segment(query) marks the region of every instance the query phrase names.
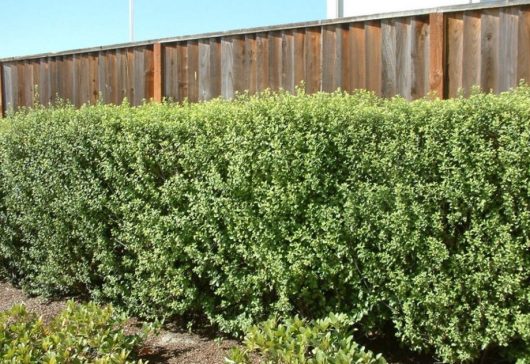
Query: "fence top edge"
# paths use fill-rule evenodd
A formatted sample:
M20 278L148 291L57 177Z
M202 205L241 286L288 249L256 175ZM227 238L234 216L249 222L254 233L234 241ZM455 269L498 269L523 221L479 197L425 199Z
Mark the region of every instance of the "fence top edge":
M50 52L31 55L0 58L0 63L5 63L38 59L52 57L67 56L128 48L147 46L157 43L165 44L186 41L199 41L205 39L261 33L274 31L291 30L295 29L316 27L328 25L335 25L395 18L427 15L433 13L446 13L479 10L518 6L521 5L530 5L530 0L499 0L490 2L456 5L405 11L393 12L340 18L301 22L259 27L238 29L226 31L211 32L199 34L170 37L135 42L121 43L108 45L54 52Z

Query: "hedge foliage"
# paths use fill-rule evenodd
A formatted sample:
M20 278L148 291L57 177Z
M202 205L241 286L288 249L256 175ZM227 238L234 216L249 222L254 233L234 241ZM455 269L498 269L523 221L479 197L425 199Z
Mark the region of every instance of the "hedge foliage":
M83 107L80 111L67 106L19 112L0 123L0 263L6 275L30 292L47 295L89 293L92 298L114 302L143 317L202 314L226 332L235 332L269 316L297 313L310 318L322 317L331 312L366 313L366 323L376 328L391 320L401 340L416 350L433 350L446 362L476 358L482 349L510 345L528 353L530 338L530 191L530 88L523 87L500 96L476 94L467 99L408 102L402 99L382 100L367 92L306 95L272 94L199 104Z

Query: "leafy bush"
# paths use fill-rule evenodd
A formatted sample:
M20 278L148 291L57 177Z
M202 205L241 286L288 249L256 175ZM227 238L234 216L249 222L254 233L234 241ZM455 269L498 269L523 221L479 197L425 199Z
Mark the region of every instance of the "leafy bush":
M234 348L225 362L231 364L242 364L249 363L249 353L257 352L268 363L291 364L349 364L353 363L374 364L385 364L386 362L381 355L375 355L354 342L351 333L351 327L354 322L344 314L331 314L327 317L309 323L297 316L280 322L276 319L271 319L249 329L245 338L245 349Z
M80 305L70 301L64 311L57 316L50 324L46 324L34 314L29 313L23 305L17 305L6 311L0 313L0 358L3 363L110 363L142 363L142 361L134 361L130 360L131 353L145 338L151 329L147 325L140 333L133 335L126 335L122 327L126 318L116 314L110 306L101 308L92 303Z
M303 95L275 94L241 98L233 102L218 100L202 104L126 106L64 107L30 110L13 115L0 123L0 259L4 274L33 293L48 295L87 293L95 300L108 300L145 317L202 314L224 331L237 332L272 315L283 316L298 313L307 318L323 317L330 312L366 312L365 327L376 330L391 321L400 339L415 350L434 350L443 361L463 361L478 357L482 349L519 343L528 348L530 313L530 243L530 89L524 87L499 96L481 94L447 101L382 100L368 93Z

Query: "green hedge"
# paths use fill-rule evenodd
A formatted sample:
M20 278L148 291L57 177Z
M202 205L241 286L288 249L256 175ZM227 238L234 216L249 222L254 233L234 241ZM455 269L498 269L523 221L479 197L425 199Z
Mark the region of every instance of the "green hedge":
M382 100L368 93L302 95L274 94L189 105L97 106L76 110L67 106L21 112L0 122L0 262L6 275L32 293L48 295L88 293L95 299L110 301L129 308L133 314L149 317L169 315L203 315L226 332L235 332L269 316L297 313L310 318L324 317L328 312L365 313L367 325L377 328L391 320L400 339L416 350L433 350L447 362L477 357L482 349L498 346L528 347L530 327L530 88L523 87L500 96L478 94L464 100L408 102L402 99Z

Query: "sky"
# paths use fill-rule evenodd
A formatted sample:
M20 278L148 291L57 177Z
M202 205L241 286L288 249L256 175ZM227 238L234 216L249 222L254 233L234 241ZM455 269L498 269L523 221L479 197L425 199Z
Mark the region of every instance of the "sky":
M129 0L0 0L2 7L2 16L0 22L0 58L20 56L129 42ZM135 40L137 41L210 32L322 19L326 18L326 0L142 0L134 0L135 16Z

